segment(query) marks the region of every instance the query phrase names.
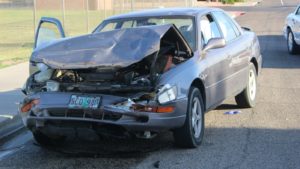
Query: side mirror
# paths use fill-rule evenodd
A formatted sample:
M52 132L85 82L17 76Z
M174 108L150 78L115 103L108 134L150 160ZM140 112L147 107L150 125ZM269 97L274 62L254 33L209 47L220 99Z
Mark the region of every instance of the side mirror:
M225 47L226 43L225 39L223 38L213 38L209 40L207 44L204 48L203 51L204 53L211 49L213 49Z

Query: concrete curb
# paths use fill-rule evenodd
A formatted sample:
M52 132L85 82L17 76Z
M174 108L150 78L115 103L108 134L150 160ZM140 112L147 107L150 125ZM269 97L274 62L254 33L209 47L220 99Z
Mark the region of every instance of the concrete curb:
M255 6L261 3L264 0L257 0L259 1L249 2L237 2L233 4L224 4L220 2L198 2L195 4L197 7L201 7L205 6L210 7L250 7Z
M231 6L241 7L254 6L259 5L257 4L261 3L261 1L258 1L254 2L246 2L242 3L244 2L240 3L236 3L233 5Z
M4 140L15 134L15 133L19 131L25 127L23 123L20 115L18 114L11 119L8 119L0 123L0 143L3 139Z

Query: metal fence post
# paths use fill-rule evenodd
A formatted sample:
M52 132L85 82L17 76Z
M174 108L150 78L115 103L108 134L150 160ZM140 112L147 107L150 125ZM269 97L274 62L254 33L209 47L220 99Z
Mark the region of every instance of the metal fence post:
M33 25L34 29L33 27L34 33L34 37L35 39L36 29L36 0L33 0Z
M122 6L121 13L124 13L125 4L125 0L122 0Z
M133 0L131 0L131 11L135 10L133 8L133 2L134 4Z
M86 6L85 4L86 8L86 24L87 34L89 31L89 19L88 15L89 5L89 0L86 0Z
M62 0L62 9L63 21L62 19L63 25L64 30L65 28L65 0Z
M107 14L106 11L107 13L106 8L106 0L104 0L104 20L107 16Z

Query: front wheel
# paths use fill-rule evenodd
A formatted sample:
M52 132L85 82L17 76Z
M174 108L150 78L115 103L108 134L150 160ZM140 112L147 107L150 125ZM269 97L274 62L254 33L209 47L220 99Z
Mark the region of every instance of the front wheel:
M58 146L64 143L65 139L65 137L60 136L54 137L50 137L46 135L39 131L34 131L33 134L34 138L38 144L39 143L42 146Z
M200 92L198 88L194 87L191 87L189 95L188 103L188 107L186 115L186 119L184 125L180 128L176 129L173 131L173 135L175 140L175 144L178 146L186 148L195 148L200 145L203 139L204 131L204 107L202 97Z
M249 71L248 76L247 87L239 94L235 97L235 99L238 105L239 106L243 108L251 108L255 106L256 95L257 89L257 78L256 69L252 62L249 66Z
M288 50L290 54L297 54L299 51L299 46L296 44L293 33L290 29L288 29L287 34L287 44Z

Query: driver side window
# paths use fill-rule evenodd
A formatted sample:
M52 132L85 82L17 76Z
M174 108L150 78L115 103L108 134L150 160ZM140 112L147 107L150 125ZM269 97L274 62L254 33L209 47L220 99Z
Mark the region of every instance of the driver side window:
M201 42L202 48L207 44L210 39L215 38L221 38L222 36L218 27L217 24L213 18L210 14L206 14L208 15L203 16L200 21L201 36L202 44Z

